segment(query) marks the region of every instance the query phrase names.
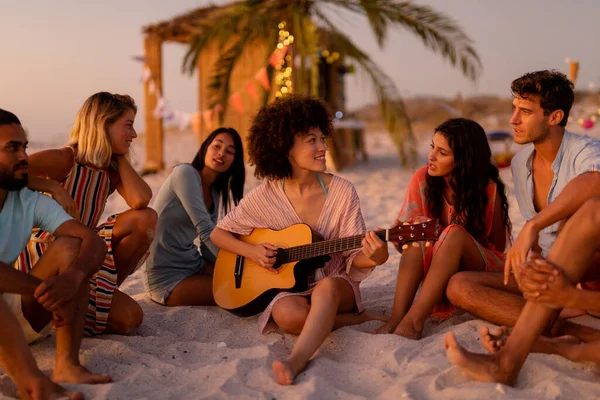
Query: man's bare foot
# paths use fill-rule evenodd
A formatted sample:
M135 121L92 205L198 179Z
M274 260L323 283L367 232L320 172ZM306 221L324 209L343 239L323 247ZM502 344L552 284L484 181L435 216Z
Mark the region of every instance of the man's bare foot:
M422 336L423 325L416 324L411 321L406 321L404 318L396 328L393 333L397 335L402 336L409 339L416 340L420 340Z
M459 346L453 333L449 332L444 337L444 347L446 350L448 359L475 380L486 382L497 382L507 384L512 384L516 378L518 371L508 371L503 369L497 354L488 355L471 353Z
M43 400L50 399L55 399L67 397L73 400L83 400L84 398L83 394L78 392L68 392L62 387L51 380L46 376L40 373L40 376L25 378L20 382L16 382L17 386L17 394L20 398L29 399L39 399Z
M480 328L479 332L481 339L481 343L485 350L492 354L496 353L505 345L506 339L510 333L510 328L504 326L488 328L486 325Z
M57 383L95 384L100 384L112 382L112 378L109 375L92 373L84 367L80 365L69 365L62 368L56 367L52 375L52 380Z
M298 369L294 369L290 363L286 359L286 361L277 360L272 363L272 370L275 376L276 381L281 385L292 385L294 380L297 375L304 367Z

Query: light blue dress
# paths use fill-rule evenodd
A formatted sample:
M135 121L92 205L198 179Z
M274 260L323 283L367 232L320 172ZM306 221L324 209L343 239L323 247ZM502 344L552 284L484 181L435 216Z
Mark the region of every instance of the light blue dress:
M164 304L174 288L184 279L202 271L205 260L214 263L219 250L210 240L210 235L217 222L219 197L217 192L213 189L212 193L213 201L213 209L209 211L204 202L201 178L197 170L189 164L177 165L159 190L153 207L158 214L158 221L155 238L150 248L150 254L142 271L144 287L152 300L160 304ZM198 247L194 242L197 237L200 242L200 253Z

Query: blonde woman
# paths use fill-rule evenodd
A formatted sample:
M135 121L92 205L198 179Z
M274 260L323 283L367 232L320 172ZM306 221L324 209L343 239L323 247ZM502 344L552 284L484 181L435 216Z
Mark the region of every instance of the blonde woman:
M74 217L97 232L104 240L108 248L102 268L90 281L90 294L85 330L89 336L104 333L129 334L142 323L143 316L142 309L132 298L116 289L144 260L153 236L157 219L155 211L147 207L152 196L151 189L135 171L128 160L131 142L138 136L133 126L137 108L131 96L99 92L87 99L78 113L67 146L63 148L42 151L29 156L29 188L50 194L58 202ZM17 261L17 265L20 270L28 272L54 239L48 232L33 230L30 242ZM123 197L130 209L117 215L110 216L107 221L100 223L108 196L116 190Z

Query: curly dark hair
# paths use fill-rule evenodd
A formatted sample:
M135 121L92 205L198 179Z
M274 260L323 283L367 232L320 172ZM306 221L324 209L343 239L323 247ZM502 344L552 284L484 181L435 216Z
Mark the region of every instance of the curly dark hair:
M234 205L237 206L242 198L243 194L245 179L245 175L244 154L242 140L236 129L222 127L213 131L203 142L199 150L190 164L199 171L202 171L205 165L205 158L208 148L213 141L219 134L224 133L228 134L233 140L235 148L234 160L232 164L226 172L220 174L213 184L220 196L224 214L227 214L230 208L229 195L231 193Z
M514 96L518 96L525 99L529 96L534 95L540 97L540 104L546 116L556 110L562 110L564 115L559 125L563 127L567 124L570 111L574 101L573 83L569 80L565 74L555 70L544 70L528 73L514 80L511 84L511 91Z
M319 128L325 137L330 137L333 129L329 111L325 103L318 99L303 95L293 94L277 100L259 110L253 121L248 138L248 151L250 163L255 166L254 176L259 179L264 178L274 180L292 177L292 168L288 156L296 135L306 135L311 128Z
M484 222L485 218L486 207L488 200L486 190L490 179L496 183L502 206L504 224L510 233L512 228L508 212L508 203L504 184L500 178L498 169L491 161L491 152L484 129L477 122L464 118L453 118L444 122L436 128L434 132L443 135L447 140L454 154L454 166L449 184L454 193L455 199L455 214L463 219L456 222L461 224L472 236L482 243L488 243ZM445 177L433 177L427 174L426 179L427 187L426 198L433 217L440 220L443 208L443 191L446 185Z

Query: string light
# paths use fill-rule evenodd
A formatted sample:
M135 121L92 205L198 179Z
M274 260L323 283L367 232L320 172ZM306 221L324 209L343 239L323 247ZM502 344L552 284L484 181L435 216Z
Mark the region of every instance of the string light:
M285 57L282 57L280 62L275 67L277 72L275 76L275 83L279 88L274 95L278 98L290 93L292 93L293 88L292 81L292 59L290 55L286 55ZM279 42L277 45L277 49L283 49L285 45L286 47L293 43L294 37L286 29L286 23L282 21L278 24L279 32Z
M335 51L330 51L326 49L322 50L321 50L319 55L320 55L322 59L324 59L327 64L331 64L338 60L340 57L340 53Z

